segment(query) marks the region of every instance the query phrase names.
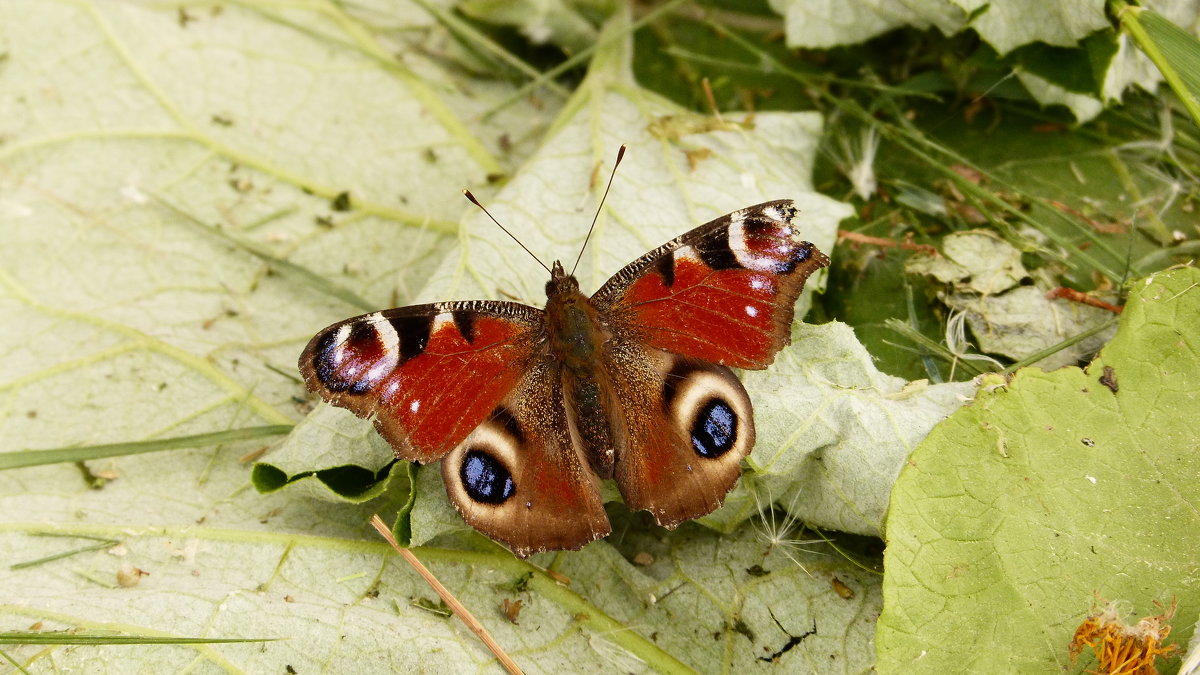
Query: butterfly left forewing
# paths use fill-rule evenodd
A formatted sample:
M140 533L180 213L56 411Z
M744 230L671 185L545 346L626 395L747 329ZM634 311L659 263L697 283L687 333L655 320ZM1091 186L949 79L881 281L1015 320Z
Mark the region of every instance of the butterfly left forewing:
M577 549L610 531L596 476L588 469L564 405L561 370L545 349L545 324L540 310L516 303L476 301L441 303L401 308L359 316L327 327L311 340L298 363L308 387L330 402L371 420L400 458L427 463L441 458L443 479L450 499L465 521L488 536L506 543L520 556L551 549Z
M399 308L351 318L323 329L311 340L299 359L299 367L308 388L329 402L372 421L400 458L424 463L439 459L462 441L522 379L528 367L544 347L544 325L540 310L518 303L477 301L439 303Z

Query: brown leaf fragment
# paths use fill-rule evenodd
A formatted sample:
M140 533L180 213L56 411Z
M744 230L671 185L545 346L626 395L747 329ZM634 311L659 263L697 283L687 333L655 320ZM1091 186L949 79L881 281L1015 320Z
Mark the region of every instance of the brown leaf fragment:
M1104 366L1103 373L1099 379L1100 383L1111 390L1114 394L1118 392L1119 388L1114 367L1109 366Z

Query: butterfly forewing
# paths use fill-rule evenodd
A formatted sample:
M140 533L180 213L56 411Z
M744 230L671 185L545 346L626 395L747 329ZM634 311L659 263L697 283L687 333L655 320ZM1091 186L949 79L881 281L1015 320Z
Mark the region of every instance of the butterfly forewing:
M830 261L810 243L798 239L792 220L797 212L792 202L785 199L746 208L709 222L644 255L617 273L591 298L594 304L611 317L620 330L639 335L641 342L668 351L734 367L759 370L770 364L778 351L788 343L795 302L809 276Z
M467 301L414 306L372 313L336 323L319 332L308 344L298 363L308 388L335 405L349 409L361 417L370 418L400 458L423 462L435 461L455 447L492 412L496 405L518 384L544 345L544 324L541 311L515 302Z

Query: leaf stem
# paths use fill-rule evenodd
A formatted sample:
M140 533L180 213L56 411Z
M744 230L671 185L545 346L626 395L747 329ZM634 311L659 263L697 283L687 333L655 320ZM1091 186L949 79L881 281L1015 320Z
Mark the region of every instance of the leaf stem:
M455 613L484 643L511 675L523 675L522 669L492 637L486 629L473 615L421 562L409 549L401 547L379 515L375 513L369 522L401 557L405 559Z

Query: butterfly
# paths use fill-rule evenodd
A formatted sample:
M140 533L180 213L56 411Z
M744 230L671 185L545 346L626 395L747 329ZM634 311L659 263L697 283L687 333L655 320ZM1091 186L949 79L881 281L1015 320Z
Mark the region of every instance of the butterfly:
M616 273L590 297L582 295L577 279L554 262L544 309L513 302L486 300L443 302L378 311L338 322L315 334L298 363L308 388L329 402L370 420L400 458L424 464L439 461L448 497L467 523L522 557L550 549L577 550L612 531L599 491L602 479L613 478L630 510L647 510L667 529L719 508L740 475L740 460L751 451L755 438L751 400L731 368L764 369L789 341L795 303L809 275L830 262L813 244L797 238L794 203L784 199L748 207L708 222L646 253Z

